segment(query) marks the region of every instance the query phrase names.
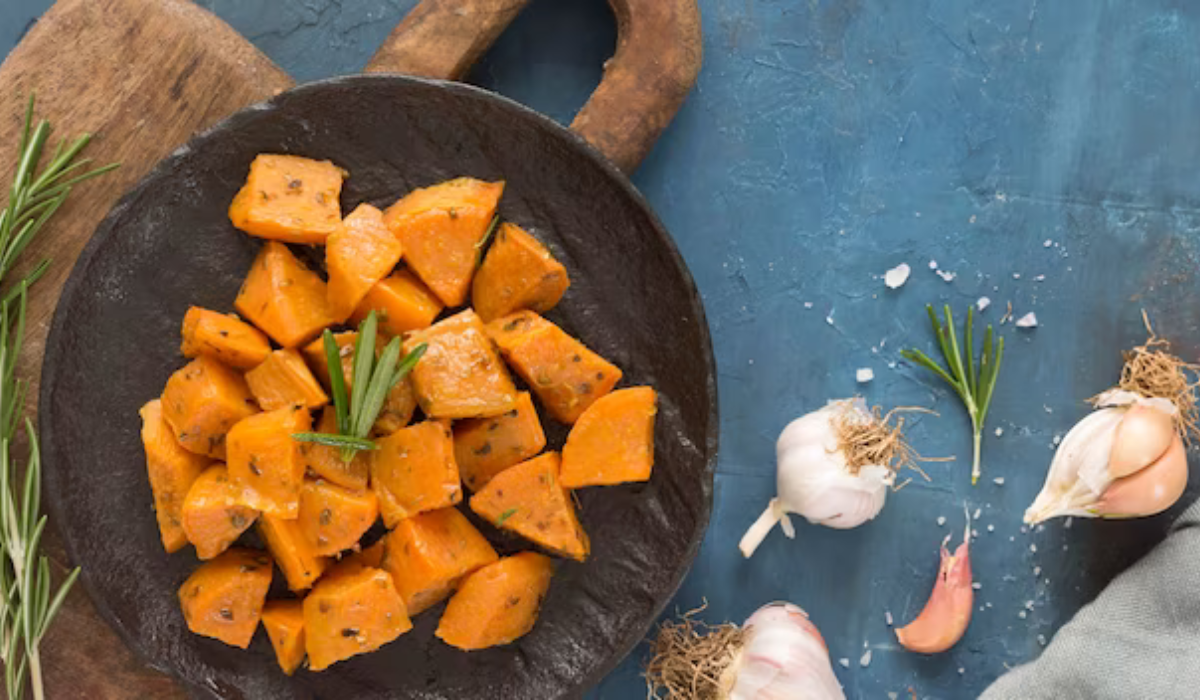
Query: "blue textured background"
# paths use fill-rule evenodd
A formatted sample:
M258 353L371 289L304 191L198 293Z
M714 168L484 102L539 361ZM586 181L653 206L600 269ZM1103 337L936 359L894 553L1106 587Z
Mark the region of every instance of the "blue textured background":
M898 4L881 0L703 0L706 62L695 92L634 179L677 239L705 299L719 364L722 428L715 512L702 553L673 606L691 608L708 598L708 620L741 620L763 602L786 598L807 608L825 636L849 698L878 698L913 687L922 698L971 698L1007 667L1032 659L1054 631L1110 578L1161 537L1169 517L1132 523L1056 522L1030 534L1020 531L1020 514L1040 487L1054 439L1087 411L1082 400L1114 382L1120 350L1141 341L1140 308L1191 358L1200 344L1200 308L1195 304L1200 212L1200 5L1182 0L913 0ZM916 481L896 495L876 521L851 532L802 527L794 543L774 532L751 562L741 561L735 543L773 493L774 438L789 419L857 390L874 404L931 406L942 416L914 419L910 439L924 455L959 455L960 460L926 465L932 483ZM470 77L566 122L595 85L616 38L603 0L538 0L519 18ZM414 2L410 0L203 0L301 81L356 71ZM947 301L960 309L983 294L994 300L984 319L995 322L1009 300L1017 314L1035 310L1043 326L1031 332L1002 327L1010 343L991 417L982 485L970 487L968 425L955 399L925 374L895 362L903 345L931 346L922 304ZM930 659L902 652L884 622L885 610L904 623L920 609L933 581L938 540L961 527L963 503L983 511L973 552L979 606L965 640L950 652ZM0 53L8 50L48 0L5 0L0 5ZM640 649L593 696L606 699L643 698ZM887 292L879 275L904 260L914 268L907 287ZM856 367L873 367L877 379L863 388L854 384ZM931 258L958 276L948 284L928 270ZM870 666L859 666L865 643L873 650Z

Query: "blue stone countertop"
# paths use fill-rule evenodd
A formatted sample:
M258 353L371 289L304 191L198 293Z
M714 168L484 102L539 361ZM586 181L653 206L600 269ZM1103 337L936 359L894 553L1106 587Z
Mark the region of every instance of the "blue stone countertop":
M712 521L701 553L669 612L708 603L705 619L741 621L764 602L785 599L806 607L826 640L849 698L881 698L913 688L921 698L972 698L1007 668L1031 659L1075 611L1164 535L1171 514L1136 522L1055 521L1025 533L1020 516L1041 485L1056 439L1089 410L1083 400L1116 382L1123 350L1143 341L1142 308L1182 356L1194 358L1200 345L1200 306L1196 302L1200 232L1200 4L1166 0L911 0L702 0L705 62L696 90L634 179L675 237L704 297L719 367L721 446ZM892 495L879 518L856 530L836 531L800 524L794 542L774 532L750 562L741 559L736 542L774 493L774 440L788 420L857 391L874 405L928 407L941 415L911 417L909 439L923 455L958 458L924 465L929 476ZM565 122L586 99L615 43L613 20L602 0L534 1L471 74L470 81L513 97ZM301 81L357 71L414 0L201 0ZM900 347L933 348L924 304L949 302L960 311L982 295L993 299L982 320L996 323L1010 301L1015 314L1037 313L1039 328L998 327L1009 343L989 422L982 483L969 485L969 423L956 398L927 373L898 360ZM961 527L964 506L982 511L972 549L978 607L964 641L945 654L924 658L898 648L884 612L905 623L918 612L933 585L939 540ZM641 647L590 696L613 700L644 697ZM6 0L0 4L0 52L7 51L49 0ZM903 261L913 267L912 277L901 290L886 290L881 274ZM858 386L854 370L872 367L875 381Z

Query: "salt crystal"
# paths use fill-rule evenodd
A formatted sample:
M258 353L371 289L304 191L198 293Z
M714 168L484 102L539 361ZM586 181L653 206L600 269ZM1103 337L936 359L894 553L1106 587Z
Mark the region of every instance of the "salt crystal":
M1041 282L1045 280L1045 275L1043 274L1039 274L1033 278L1035 282Z
M845 668L850 668L850 660L847 658L838 658L838 664Z
M856 381L861 384L871 382L874 378L874 371L870 368L859 368L856 372Z
M937 521L938 526L944 526L946 522L946 518L943 516L938 516Z
M890 627L894 625L894 619L890 611L885 611L885 616L884 614L886 624Z
M896 692L888 692L887 694L888 700L898 700L898 693Z
M1039 576L1042 570L1040 566L1035 566L1033 569L1033 574L1035 577Z
M1050 407L1044 404L1043 407L1044 411L1048 414L1052 414L1054 410Z
M938 269L938 265L936 261L936 260L931 259L928 264L930 270L936 270Z
M1018 618L1019 616L1022 620L1023 619L1027 618L1027 612L1023 610L1018 613Z
M1053 445L1057 446L1061 443L1062 439L1061 435L1057 434L1053 437L1052 441Z
M832 312L826 316L825 320L827 324L832 326L834 325L834 321L833 317Z
M872 651L869 649L864 652L860 658L859 662L861 667L866 667L870 664L872 655Z
M1027 526L1022 525L1019 531L1023 534L1027 533L1029 531L1028 530Z
M1068 551L1069 547L1069 545L1065 544L1063 544L1062 549L1062 551Z
M1025 604L1025 608L1028 610L1032 611L1034 608L1034 601L1032 600L1028 600Z
M1035 553L1037 552L1037 548L1036 544L1030 544L1029 549L1031 553Z
M1048 578L1047 577L1044 581L1045 586L1049 586L1051 582L1052 581Z
M983 587L982 586L980 582L973 582L971 587L975 590L979 590Z
M991 301L987 296L982 296L977 300L976 305L978 311L982 312L991 305Z
M977 529L972 529L971 532L971 536L974 538L978 538L979 534Z
M1047 642L1046 637L1042 634L1038 634L1037 636L1037 640L1040 646L1045 646Z
M887 271L884 277L885 285L891 289L896 289L904 285L908 278L911 272L910 266L905 263L901 264Z
M993 479L994 484L998 486L1003 486L1006 480L1002 477L998 477Z
M1065 519L1064 526L1065 529L1069 529L1072 527L1073 523L1073 517L1069 516Z
M1014 323L1019 328L1034 328L1038 326L1038 321L1035 312L1028 312Z
M982 508L977 508L973 515L973 519L978 520L981 516L982 512Z
M813 302L807 301L809 302L804 302L804 308L808 309L812 309L813 307Z
M1012 277L1014 278L1012 279L1020 279L1021 275L1020 273L1013 273Z
M991 602L987 602L989 603L986 603L986 607L990 609L991 608L993 607Z
M946 282L948 283L952 281L957 277L956 273L939 270L934 272Z
M1053 243L1051 239L1046 239L1043 243L1043 247L1045 248L1049 248L1051 247Z
M987 531L990 532L994 532L994 525L990 524L987 527Z
M964 667L960 667L958 668L958 672L960 675L964 675L965 673L965 669Z
M994 432L995 436L997 437L1001 437L1004 433L1004 432L1003 428L999 427L997 427Z

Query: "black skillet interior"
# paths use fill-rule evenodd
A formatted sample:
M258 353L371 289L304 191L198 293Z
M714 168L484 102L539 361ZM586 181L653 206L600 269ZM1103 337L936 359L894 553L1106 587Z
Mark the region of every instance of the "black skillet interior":
M534 698L578 697L630 651L675 590L697 551L709 514L717 434L715 376L709 336L697 292L677 250L646 204L620 173L569 131L515 103L468 86L394 76L358 76L303 86L231 117L161 162L106 218L76 265L58 306L46 351L40 402L46 485L53 516L100 612L150 664L182 677L197 695L233 698ZM231 228L225 210L259 152L280 152L332 160L350 172L342 200L344 212L365 201L383 207L413 188L462 175L507 181L500 215L535 232L569 268L573 287L549 317L626 371L623 385L651 384L660 392L654 475L649 483L581 491L581 518L594 543L587 563L561 562L535 630L514 644L466 655L433 638L440 607L417 617L414 630L375 653L351 659L319 674L301 671L291 680L279 671L262 629L247 652L187 632L175 591L198 563L190 549L168 556L160 545L139 437L138 407L159 393L169 374L184 363L178 351L179 322L190 304L228 311L260 242ZM551 447L561 446L562 430L551 433ZM514 542L497 537L498 546L511 552Z

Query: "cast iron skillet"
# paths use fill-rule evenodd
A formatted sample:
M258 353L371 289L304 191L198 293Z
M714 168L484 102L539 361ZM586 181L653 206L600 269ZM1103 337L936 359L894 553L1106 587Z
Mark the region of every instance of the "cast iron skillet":
M83 567L82 581L102 614L150 664L180 676L198 695L232 698L549 698L578 696L616 665L632 649L680 583L700 544L709 515L717 436L715 373L706 322L694 284L668 234L621 172L579 137L515 102L460 84L391 75L347 77L303 86L233 116L163 160L107 216L74 267L55 314L45 354L40 407L47 497L71 559ZM266 634L260 631L247 652L187 632L175 591L198 563L190 548L168 557L161 548L140 444L138 407L158 395L168 375L184 363L178 351L178 325L189 304L228 310L260 244L230 226L225 210L259 152L291 153L335 161L351 173L341 200L345 212L364 201L385 207L406 191L459 175L508 181L499 212L545 240L572 275L572 288L549 317L625 370L623 385L651 384L660 392L655 469L650 483L581 491L581 518L594 546L587 563L560 562L536 628L514 644L467 655L433 638L440 607L416 617L414 630L375 653L351 659L319 674L302 671L290 679L279 672ZM526 546L488 531L503 554ZM560 447L565 430L550 430L551 447ZM287 595L277 571L272 596Z

